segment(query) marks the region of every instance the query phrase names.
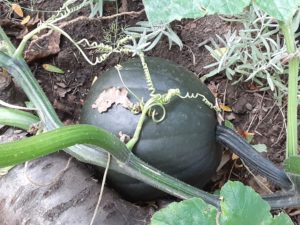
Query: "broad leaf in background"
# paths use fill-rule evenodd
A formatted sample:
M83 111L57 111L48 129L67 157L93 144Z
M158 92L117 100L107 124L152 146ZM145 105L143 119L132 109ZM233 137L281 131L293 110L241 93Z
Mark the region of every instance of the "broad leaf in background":
M197 1L183 0L143 0L144 5L145 9L149 22L155 25L163 24L167 24L175 20L180 20L183 18L196 18L203 17L206 13L205 9L202 9L202 7Z
M278 224L274 223L278 220L282 221L283 220L285 225L293 224L289 217L286 218L283 214L273 218L270 212L270 207L268 203L263 200L259 194L255 192L252 188L245 186L242 183L229 181L224 186L221 190L220 194L223 199L221 202L221 208L220 225L237 225L241 224L246 225L265 225Z
M299 4L299 0L254 0L255 4L261 9L271 16L280 21L287 21L292 18L298 8Z
M232 0L228 1L220 0L199 0L200 4L205 8L208 14L219 14L228 15L230 16L239 14L243 12L244 8L248 6L251 2L251 0Z
M228 1L220 0L183 0L145 0L143 1L148 19L153 25L164 23L162 24L166 24L176 20L180 20L184 18L199 18L204 16L208 14L215 14L215 13L227 15L235 15L241 13L245 7L246 7L250 4L251 0L232 0Z
M236 15L240 13L248 6L252 3L256 4L259 8L280 21L287 21L292 18L296 11L299 5L299 0L239 0L232 0L228 1L220 0L162 0L143 0L147 16L149 21L154 25L161 24L167 24L175 20L180 20L184 18L199 18L211 14Z
M205 203L202 199L196 198L192 198L178 203L172 203L165 208L155 213L151 220L151 225L179 225L183 224L190 225L197 225L201 224L214 225L216 224L216 219L217 209L214 207Z
M277 216L273 217L269 211L271 209L267 202L264 201L259 194L255 192L252 188L245 186L242 183L229 181L222 188L220 194L222 200L221 203L221 211L217 219L217 209L214 207L207 204L200 199L196 198L189 199L178 203L173 203L153 215L150 225L177 225L182 224L197 225L201 224L210 225L216 225L218 220L218 225L294 225L288 215L282 213Z
M285 171L291 173L300 175L300 156L290 156L289 158L285 159L284 163L284 167Z

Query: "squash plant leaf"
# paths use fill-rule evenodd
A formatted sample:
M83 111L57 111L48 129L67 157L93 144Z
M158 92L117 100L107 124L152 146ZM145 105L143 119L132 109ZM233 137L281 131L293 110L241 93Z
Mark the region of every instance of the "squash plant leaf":
M178 203L172 203L165 208L155 213L152 218L150 225L179 225L183 224L194 225L205 224L212 225L216 225L216 221L217 209L214 207L205 203L202 199L196 198L192 198Z
M296 11L297 11L300 1L298 0L254 0L254 3L261 9L271 16L280 21L287 21L292 18Z
M274 217L270 224L271 225L293 225L292 221L291 220L287 214L282 213L280 214L279 215Z
M159 0L145 0L143 1L146 13L149 20L153 25L164 23L162 24L166 24L176 20L180 20L183 18L199 18L204 16L208 14L214 14L216 13L226 15L235 15L241 13L245 7L246 7L250 4L251 0L232 0L228 1L220 0Z
M297 174L299 175L300 173L300 156L291 156L286 159L285 159L284 163L284 167L285 171L290 173Z
M220 218L220 224L225 225L235 225L240 224L247 225L251 225L270 224L272 219L270 212L270 207L267 203L263 201L259 194L249 187L244 186L242 183L229 181L224 186L221 190L220 194L223 199L221 202L221 208L222 214Z
M272 217L269 204L262 199L260 195L251 188L243 185L242 183L229 181L222 188L220 192L221 200L221 211L217 214L217 209L213 206L209 205L202 200L197 198L188 199L179 203L173 203L153 215L150 225L173 225L182 224L197 225L201 224L214 225L218 224L223 225L284 225L294 225L290 218L286 214L282 213L277 216Z

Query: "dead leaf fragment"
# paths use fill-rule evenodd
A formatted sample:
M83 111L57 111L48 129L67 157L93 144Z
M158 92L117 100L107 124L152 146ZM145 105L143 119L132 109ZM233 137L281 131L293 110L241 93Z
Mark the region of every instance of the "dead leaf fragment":
M22 8L20 7L21 6L15 3L12 3L11 5L12 9L18 16L23 17L24 15Z
M223 104L220 104L219 107L225 112L231 112L232 110L230 107Z
M31 42L25 52L25 58L27 62L31 62L36 60L39 59L45 58L51 55L57 54L60 50L60 46L59 48L61 34L59 32L49 31L49 32L39 37L35 40L31 41Z
M119 137L120 141L121 141L126 144L126 142L127 144L130 139L130 136L126 134L124 134L121 130L118 135L119 135Z
M255 134L253 133L251 133L238 127L237 130L237 131L242 137L248 141L248 143L251 142L251 141L253 138Z
M232 158L233 161L239 159L239 156L233 153L231 158Z
M22 25L24 25L28 23L31 18L29 15L25 17L21 22Z
M92 106L92 108L97 108L100 113L106 112L110 107L114 104L118 105L119 104L128 109L129 108L133 106L133 103L127 98L128 93L127 89L123 87L121 88L112 87L103 91L99 96L95 102Z

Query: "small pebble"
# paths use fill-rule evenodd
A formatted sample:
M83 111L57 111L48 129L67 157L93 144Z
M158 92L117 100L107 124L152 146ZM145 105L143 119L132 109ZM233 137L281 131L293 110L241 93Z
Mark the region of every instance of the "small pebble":
M246 107L247 110L252 111L253 107L250 103L246 103L245 107Z

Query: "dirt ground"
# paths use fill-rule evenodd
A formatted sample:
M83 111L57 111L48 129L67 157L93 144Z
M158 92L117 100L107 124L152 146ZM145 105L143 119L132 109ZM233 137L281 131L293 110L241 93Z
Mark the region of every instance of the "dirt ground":
M27 57L30 67L52 103L60 117L67 124L73 124L78 122L81 109L93 80L95 76L100 76L106 70L126 60L129 56L115 55L99 65L91 66L85 61L79 52L65 37L61 36L51 42L59 40L57 51L44 55L36 53L45 51L51 40L45 38L38 45L40 49L31 48L36 51L33 58ZM285 105L279 106L274 102L272 93L253 89L252 83L241 83L233 86L222 73L211 79L206 81L207 85L215 90L220 101L231 108L232 112L225 113L224 117L232 122L238 129L254 133L253 143L258 143L268 145L268 152L264 155L280 166L284 158L285 148L285 121L286 109ZM147 55L169 59L181 65L190 70L200 77L209 72L203 67L214 61L204 46L198 45L212 38L217 34L221 36L231 30L235 29L235 25L224 21L215 15L196 20L184 20L180 22L173 22L172 27L185 45L181 51L177 45L169 49L168 40L164 39L151 51ZM122 27L133 25L138 21L146 19L144 12L137 15L127 15L111 19L93 20L84 19L65 24L63 29L76 41L86 38L91 41L101 42L105 39L105 35L112 33L111 27L113 23L117 23L120 31ZM224 166L207 186L205 190L212 191L221 187L228 179L239 180L253 187L261 193L266 193L266 189L255 180L258 179L272 190L277 190L262 177L255 176L245 167L239 159L231 159L230 153L225 153L223 158ZM0 19L0 23L16 44L20 41L27 28L19 23L15 14L9 20L4 13ZM34 8L46 10L57 10L64 1L59 0L48 1L42 0L35 3ZM140 0L128 0L127 11L139 11L144 8ZM42 64L46 63L53 64L64 70L64 74L54 74L43 69ZM104 9L104 16L113 15L116 11L115 4L106 3ZM33 12L31 16L41 19L49 17L49 13ZM87 15L87 10L83 9L75 14L72 19L81 16ZM22 101L22 99L6 97L13 103ZM22 6L29 6L28 1L19 1ZM299 217L295 214L293 219L299 223ZM6 129L2 128L0 131L4 134ZM297 212L295 208L287 212Z

